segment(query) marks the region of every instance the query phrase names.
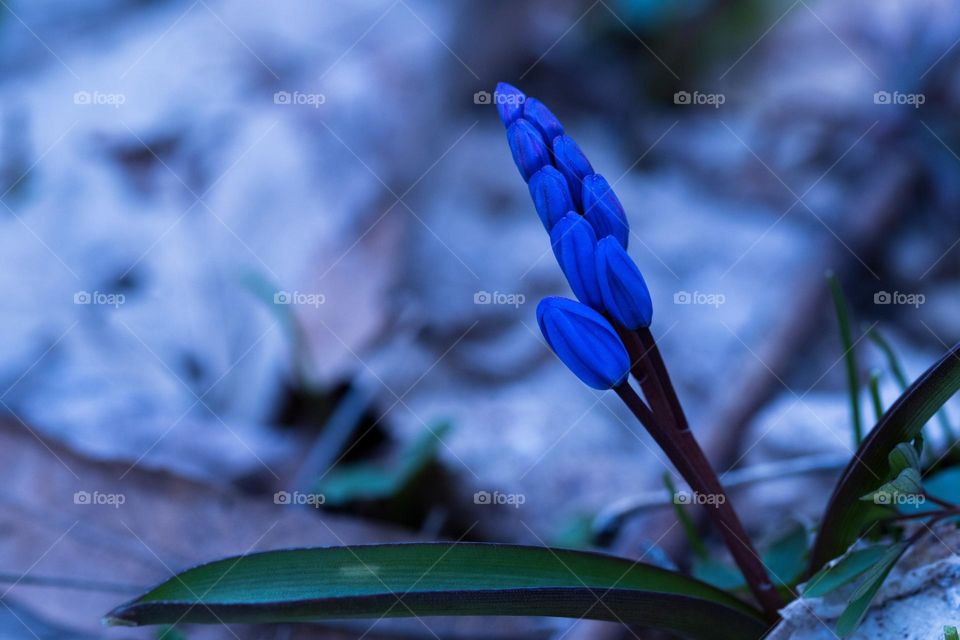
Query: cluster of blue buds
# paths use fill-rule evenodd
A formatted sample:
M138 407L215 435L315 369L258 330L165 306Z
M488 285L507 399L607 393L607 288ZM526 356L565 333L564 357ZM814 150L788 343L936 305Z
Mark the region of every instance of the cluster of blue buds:
M607 180L596 172L575 141L566 134L558 118L540 101L528 97L511 85L501 82L496 89L494 101L507 131L507 139L515 163L528 186L536 210L549 235L554 254L578 302L556 297L543 299L537 309L538 323L547 342L560 359L585 383L597 389L608 389L622 383L628 375L630 364L626 349L608 318L625 330L635 330L649 326L652 316L652 304L649 292L639 269L627 253L629 226L624 209Z

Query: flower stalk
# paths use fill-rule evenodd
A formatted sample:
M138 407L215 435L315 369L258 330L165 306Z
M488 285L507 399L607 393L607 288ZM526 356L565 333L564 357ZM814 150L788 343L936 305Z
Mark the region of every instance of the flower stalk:
M654 424L647 427L649 432L665 432L659 438L673 441L671 449L677 451L677 460L670 455L671 451L665 448L665 452L692 489L697 492L716 497L715 504L707 507L708 515L715 524L755 598L771 619L776 619L783 603L714 470L689 427L659 350L649 329L645 328L632 332L634 339L625 342L633 366L632 372L653 407ZM643 402L628 384L614 389L640 421L644 412L635 410Z
M546 229L557 261L579 302L558 297L544 298L537 309L538 323L548 345L575 375L591 388L613 389L646 429L694 491L715 498L708 511L753 594L770 619L776 620L782 602L707 458L691 432L662 357L649 328L653 313L651 296L639 268L627 254L630 229L624 209L608 180L594 171L592 165L556 117L543 103L528 97L514 87L501 83L497 88L497 102L513 160L529 188L536 209ZM631 374L643 393L646 403L629 384Z

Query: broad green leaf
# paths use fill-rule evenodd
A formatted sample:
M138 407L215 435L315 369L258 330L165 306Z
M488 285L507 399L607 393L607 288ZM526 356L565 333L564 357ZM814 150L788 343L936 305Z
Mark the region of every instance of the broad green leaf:
M834 564L823 568L807 582L803 592L804 597L810 598L821 597L849 583L875 564L885 553L887 546L879 545L850 552Z
M898 444L915 438L926 423L960 387L960 345L953 348L914 382L887 411L882 419L860 446L842 475L828 504L811 556L810 573L816 572L830 560L843 554L859 537L863 526L875 508L872 504L858 499L890 476L887 456Z
M894 505L900 503L899 496L916 496L923 493L922 483L919 471L914 468L906 468L901 471L894 480L885 483L879 488L861 497L860 501L871 501L877 504L886 505Z
M901 542L888 547L883 554L865 574L863 581L851 596L850 601L838 620L836 630L841 637L847 637L857 628L867 611L871 602L894 566L908 546L909 544Z
M702 639L737 640L761 637L767 627L757 611L730 595L684 575L623 558L587 552L508 545L472 543L434 543L377 545L274 551L220 560L187 570L107 614L109 624L220 623L291 622L341 618L368 618L446 615L525 615L601 619L672 631Z
M919 453L917 449L913 444L907 443L899 443L888 456L888 461L892 475L898 475L903 471L907 469L913 469L919 473L921 466Z
M848 385L848 393L851 409L851 422L853 429L855 446L859 446L863 439L863 431L859 397L860 390L858 368L851 327L847 302L838 278L832 272L827 274L828 281L838 322Z
M958 634L957 627L953 626L944 626L944 640L960 640L960 634Z
M403 450L393 462L385 465L363 463L340 465L315 485L314 491L324 496L324 505L334 507L342 506L358 500L378 500L391 498L402 490L435 459L436 452L444 437L452 427L448 421L429 427L425 427L423 432Z

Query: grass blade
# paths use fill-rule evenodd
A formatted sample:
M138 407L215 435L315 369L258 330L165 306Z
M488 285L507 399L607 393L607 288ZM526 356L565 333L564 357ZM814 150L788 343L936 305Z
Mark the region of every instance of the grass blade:
M705 559L709 556L705 545L698 533L695 525L683 505L676 498L678 492L669 472L664 472L663 477L663 482L668 490L673 507L679 521L684 530L687 539L690 544L692 549L700 559Z
M864 581L851 596L850 602L838 620L836 630L841 638L849 636L859 625L867 611L871 602L896 563L908 547L908 543L902 542L889 546L875 564L866 572Z
M879 386L880 374L877 370L873 370L870 372L868 384L876 421L879 422L884 412L883 404Z
M831 271L827 276L838 322L848 384L848 389L851 407L851 422L854 434L855 446L859 446L863 439L863 432L862 419L859 401L859 380L858 369L852 334L847 302L839 281Z
M437 543L429 544L400 544L285 550L253 554L217 561L187 570L107 615L108 624L229 623L292 622L339 618L368 618L446 615L527 615L601 619L662 629L705 639L728 640L759 638L767 628L757 611L730 595L678 573L608 555L540 547L470 543Z
M803 597L808 598L821 597L851 582L877 563L886 552L887 546L873 546L848 553L835 564L823 568L808 581L803 591Z
M888 366L898 383L902 391L906 389L908 385L907 379L903 369L889 341L875 328L872 328L867 331L867 335L883 354ZM937 418L948 445L956 441L956 437L950 424L949 419L944 410L937 411Z

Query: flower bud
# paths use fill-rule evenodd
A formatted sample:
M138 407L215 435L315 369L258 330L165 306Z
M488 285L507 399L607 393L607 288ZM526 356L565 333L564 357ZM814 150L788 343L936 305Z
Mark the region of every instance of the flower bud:
M609 235L615 237L624 249L628 247L629 226L624 209L616 195L605 178L597 173L584 178L582 195L584 215L593 227L598 237L602 238Z
M537 309L537 319L542 333L549 346L566 366L582 381L590 387L601 390L609 389L620 384L626 379L629 369L629 357L623 343L610 323L594 310L580 303L560 297L547 297L540 302Z
M507 129L508 143L512 153L514 161L525 181L529 182L530 178L541 168L550 164L550 154L539 131L527 120L520 118Z
M540 101L534 98L527 98L524 104L523 117L534 125L541 133L544 137L544 140L549 142L564 134L564 130L562 125L556 116Z
M575 203L578 209L582 211L582 184L585 177L593 173L593 168L574 140L568 136L562 135L553 139L552 146L555 164L567 180Z
M498 83L494 93L494 102L497 108L499 116L505 127L509 127L514 122L522 116L524 103L527 100L525 94L515 87L507 83L502 82Z
M593 308L603 310L602 297L597 279L596 236L588 221L575 212L570 212L555 224L551 232L551 242L555 256L575 296L583 303Z
M638 267L615 238L610 235L599 240L596 247L597 275L604 310L618 323L628 329L633 330L649 326L652 319L652 302L648 288Z
M567 181L555 167L547 165L540 169L529 181L529 188L537 213L549 233L558 221L575 209Z

